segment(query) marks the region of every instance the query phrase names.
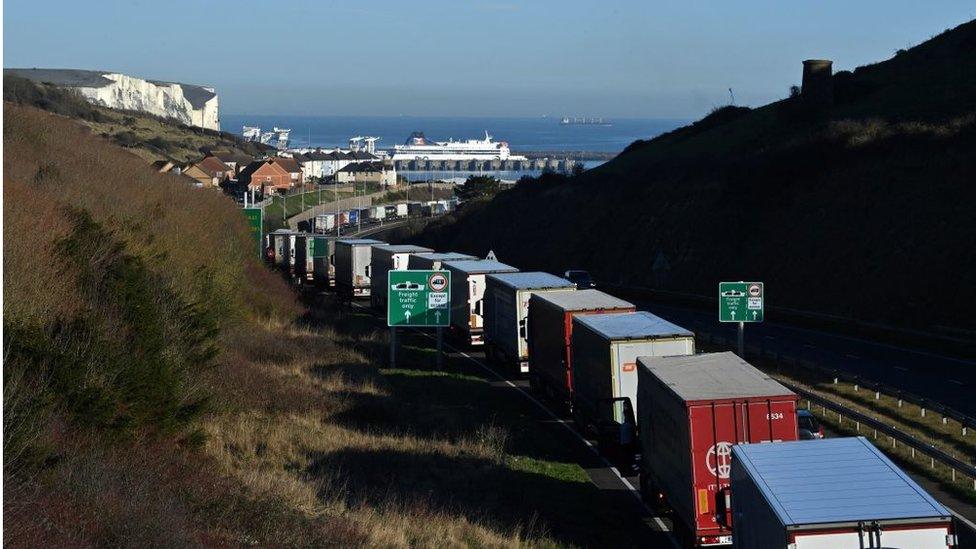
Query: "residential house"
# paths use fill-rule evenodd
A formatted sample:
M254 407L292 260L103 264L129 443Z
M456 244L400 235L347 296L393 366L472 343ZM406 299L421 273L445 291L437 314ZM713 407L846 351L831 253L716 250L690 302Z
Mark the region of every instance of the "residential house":
M286 192L294 186L292 175L286 167L282 165L280 156L252 162L242 169L238 175L238 183L248 190L254 189L266 195L276 191L281 192Z
M367 183L375 183L387 188L397 185L396 172L392 162L372 161L363 161L350 163L339 170L336 174L336 182L340 184L352 183L356 184Z
M279 156L272 159L276 162L289 173L292 186L301 185L305 182L305 177L302 169L299 163L293 158Z
M230 179L233 174L233 170L216 157L212 156L207 156L200 160L187 166L182 172L182 174L198 182L199 186L206 187L219 187L225 180Z
M335 154L325 152L320 149L318 149L302 154L296 154L292 157L301 164L306 181L320 181L332 176L338 168L330 169L335 158Z
M225 150L212 150L206 155L216 157L233 170L233 174L232 178L236 178L242 169L255 160L251 156L237 151Z

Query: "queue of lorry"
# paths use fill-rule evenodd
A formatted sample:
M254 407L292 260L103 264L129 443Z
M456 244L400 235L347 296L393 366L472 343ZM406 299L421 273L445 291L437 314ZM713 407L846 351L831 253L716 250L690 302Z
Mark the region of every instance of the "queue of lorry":
M284 232L271 234L268 257L276 266L321 289L330 288L349 299L370 297L372 307L384 312L388 271L440 269L451 271L451 335L459 346L482 348L492 365L528 379L532 389L558 412L571 416L580 434L596 441L600 452L625 473L638 474L641 497L649 507L670 514L676 539L685 547L734 546L744 548L777 547L795 549L892 547L947 548L957 546L952 514L866 440L860 437L824 439L814 416L798 407L798 395L732 352L699 353L692 332L597 289L581 289L568 279L542 272L526 272L497 261L410 245L392 245L373 239L350 239Z
M402 202L391 204L341 210L335 213L326 213L318 214L310 220L310 228L312 233L319 234L327 234L356 227L368 226L380 223L406 219L413 217L429 217L441 215L454 211L457 207L458 199L454 199L420 202Z

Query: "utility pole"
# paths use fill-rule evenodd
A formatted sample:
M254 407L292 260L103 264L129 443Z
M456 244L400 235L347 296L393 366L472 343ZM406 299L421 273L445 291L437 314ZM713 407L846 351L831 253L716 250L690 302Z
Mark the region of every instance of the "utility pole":
M738 344L738 357L745 359L744 350L744 332L745 322L740 321L738 324L737 342Z

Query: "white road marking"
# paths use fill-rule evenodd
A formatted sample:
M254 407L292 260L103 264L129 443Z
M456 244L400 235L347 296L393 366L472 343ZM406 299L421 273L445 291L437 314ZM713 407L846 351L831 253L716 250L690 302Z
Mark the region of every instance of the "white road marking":
M856 355L847 353L849 354L845 354L846 357L854 359L860 359L860 357Z
M676 548L680 546L671 532L660 518L653 513L643 500L638 489L626 478L605 458L599 452L593 443L580 435L567 421L555 415L550 409L524 390L481 361L445 342L444 347L452 350L476 364L502 381L510 387L514 389L548 415L581 442L606 465L629 491L643 508ZM420 333L429 339L433 339L432 335L422 332Z
M817 346L807 343L803 345L806 348L811 349L815 349L816 347Z
M774 336L766 335L762 337L766 338L764 339L775 340L776 338Z
M953 379L948 379L949 383L950 382L961 386L965 384L964 383L960 381Z
M563 427L584 445L605 464L623 484L660 529L664 533L675 548L680 549L680 545L677 540L661 519L653 513L643 500L638 489L628 480L603 456L599 452L593 443L583 437L563 419L554 414L551 410L534 397L481 361L445 341L442 346L446 349L450 349L469 360L493 375L501 381L521 394ZM423 331L415 330L428 339L435 339L435 337ZM368 308L356 303L351 303L351 305L368 311Z
M899 366L895 366L894 368L900 371L907 372L908 370L908 368Z

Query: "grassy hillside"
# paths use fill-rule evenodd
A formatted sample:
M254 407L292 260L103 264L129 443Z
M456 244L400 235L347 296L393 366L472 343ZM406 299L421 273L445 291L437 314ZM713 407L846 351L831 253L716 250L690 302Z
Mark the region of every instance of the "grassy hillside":
M134 111L121 111L93 105L72 91L10 75L4 75L4 101L32 106L75 119L89 128L95 134L108 139L150 162L163 159L172 159L182 163L199 159L201 155L201 148L235 150L254 156L267 147L254 143L246 143L233 134L188 126L177 121Z
M187 187L177 176L154 173L139 157L91 134L67 117L4 103L4 415L4 545L9 547L126 546L438 547L445 546L628 546L645 528L625 495L601 492L588 482L579 448L563 430L537 418L534 409L465 359L450 359L438 370L428 341L418 334L404 337L398 370L382 368L388 344L385 327L369 314L338 310L335 303L302 304L286 284L259 263L239 208L223 195Z
M827 111L812 112L796 97L754 109L725 107L692 125L651 140L635 142L616 159L575 179L550 176L524 183L425 232L418 240L440 248L482 253L493 248L500 258L521 266L560 271L573 265L589 269L600 279L712 296L719 280L757 279L766 281L771 304L971 337L976 325L969 310L976 299L976 256L968 252L976 237L976 224L970 208L976 197L976 22L972 21L883 62L834 76L835 106ZM667 268L652 271L656 259Z

